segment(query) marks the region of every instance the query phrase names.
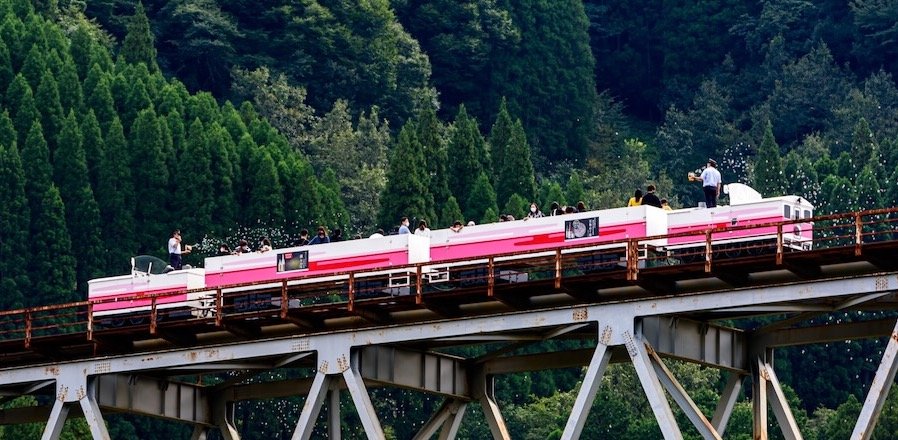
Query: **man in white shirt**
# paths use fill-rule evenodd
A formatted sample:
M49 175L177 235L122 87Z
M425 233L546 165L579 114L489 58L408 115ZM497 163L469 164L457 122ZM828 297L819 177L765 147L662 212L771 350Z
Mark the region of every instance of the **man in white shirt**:
M703 171L700 176L694 179L703 182L703 190L705 198L705 203L707 208L712 208L717 206L717 199L720 193L722 180L720 173L716 168L716 161L713 159L708 159L707 166Z
M168 242L168 247L170 262L170 264L174 270L182 270L182 261L181 257L182 253L181 246L181 236L180 231L176 228L173 232L171 237ZM191 249L187 248L183 253L189 253Z

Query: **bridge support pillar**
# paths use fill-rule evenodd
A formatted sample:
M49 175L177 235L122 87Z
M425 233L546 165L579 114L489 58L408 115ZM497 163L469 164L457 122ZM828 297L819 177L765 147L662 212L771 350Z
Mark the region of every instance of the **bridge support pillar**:
M386 439L384 433L373 406L359 370L359 353L355 351L351 353L347 362L345 352L335 353L319 354L319 367L309 391L292 438L294 440L304 440L310 438L317 418L324 402L328 397L328 391L335 387L336 375L341 375L352 398L360 419L369 439L380 440ZM330 399L329 434L339 436L340 425L339 420L339 391L333 390Z
M624 333L625 346L653 411L665 440L682 440L682 434L676 422L658 377L653 366L647 349L647 345L643 339L641 330L631 337L628 331Z
M448 399L443 402L440 408L424 425L413 438L413 440L428 440L439 431L439 440L454 440L466 409L468 403L455 399Z
M328 440L341 440L341 420L340 397L340 392L339 388L332 386L328 391Z
M68 414L71 405L79 403L94 440L111 440L100 411L96 398L96 378L88 378L76 372L70 372L64 371L57 379L56 398L46 426L41 438L43 440L55 440L59 438Z
M722 393L711 422L712 425L719 435L723 436L736 402L738 400L739 394L742 388L742 375L735 373L730 373L727 383Z
M219 429L224 440L239 440L240 436L233 422L234 410L234 403L221 400L215 404L214 420Z
M753 430L755 439L766 440L768 436L767 427L767 403L769 402L779 425L785 438L789 440L801 440L802 437L777 377L770 363L766 362L763 358L757 357L753 367L753 418L754 426Z
M494 439L501 440L509 440L511 438L495 397L495 378L491 375L483 375L477 381L482 390L478 390L479 398L486 420L489 426Z
M883 405L893 384L898 366L898 323L896 323L883 354L882 360L874 378L851 437L852 440L866 440L871 438Z
M607 367L611 357L611 352L605 343L598 341L597 345L592 357L563 433L561 437L562 440L571 440L579 438L599 387L604 373Z
M654 350L646 343L647 351L654 370L660 382L705 440L721 440L721 436L693 401L685 390L666 366Z

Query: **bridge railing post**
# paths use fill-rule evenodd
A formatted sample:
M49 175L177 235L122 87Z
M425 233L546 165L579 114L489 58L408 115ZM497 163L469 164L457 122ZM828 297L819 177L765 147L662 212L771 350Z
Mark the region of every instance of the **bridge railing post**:
M355 287L355 274L350 272L348 280L349 285L348 286L348 299L347 310L350 312L354 311L355 307L355 294L356 296Z
M625 252L626 259L627 281L635 281L638 276L638 262L639 260L638 243L637 239L631 239L627 241Z
M854 213L855 227L855 248L854 252L855 256L861 256L862 252L861 248L863 240L863 225L862 218L860 213Z
M32 321L32 313L30 310L26 310L25 315L25 334L24 336L25 342L24 342L26 350L31 348L33 322Z
M283 280L281 284L281 296L280 319L286 319L288 315L289 309L289 301L287 289L287 281ZM351 289L352 284L350 281L350 289ZM350 296L352 291L350 290Z
M783 252L784 248L783 229L783 224L777 225L776 246L776 265L783 265L783 256L784 258Z
M158 296L153 296L151 299L150 327L150 334L156 335L157 330L158 315L157 300Z
M423 304L423 283L422 266L417 264L416 269L416 304Z
M216 289L215 310L215 323L216 327L222 327L223 302L223 292L221 288Z
M494 297L495 275L495 263L493 257L489 257L488 262L488 289L487 293L488 297ZM558 281L555 282L558 283Z
M710 274L712 265L712 232L710 229L705 231L705 272Z
M93 303L88 301L87 307L87 311L86 334L86 339L89 341L93 341L93 328L94 324L93 317Z
M554 262L555 264L555 272L554 289L561 289L562 271L562 265L561 258L562 254L560 249L556 249Z

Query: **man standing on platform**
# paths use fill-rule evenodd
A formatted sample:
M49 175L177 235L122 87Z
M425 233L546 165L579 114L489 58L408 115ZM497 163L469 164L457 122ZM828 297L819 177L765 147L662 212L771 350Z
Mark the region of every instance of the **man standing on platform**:
M693 179L703 183L703 191L705 198L705 203L707 208L712 208L717 206L717 200L719 196L722 182L720 173L716 168L716 160L708 158L707 166L699 176Z

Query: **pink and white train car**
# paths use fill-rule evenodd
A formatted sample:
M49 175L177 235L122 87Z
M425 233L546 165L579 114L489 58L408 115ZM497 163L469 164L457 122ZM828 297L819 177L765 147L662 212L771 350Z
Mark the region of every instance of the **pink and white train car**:
M263 253L253 253L206 258L205 263L205 284L209 289L225 285L274 281L290 278L304 277L378 268L383 268L387 273L391 267L430 261L429 240L425 237L407 234L321 244L317 245L276 249Z
M814 206L804 198L792 195L764 198L751 188L741 184L729 184L729 189L731 204L712 208L689 208L670 211L668 217L668 234L694 232L698 234L668 238L668 249L674 252L683 252L698 246L705 247L704 231L734 227L756 225L809 218L813 217ZM746 249L776 242L777 226L768 226L712 233L713 246L737 249L742 248ZM784 225L783 235L784 247L795 250L810 250L813 242L813 222Z
M155 274L132 270L132 274L89 280L89 299L93 304L94 317L101 317L124 314L147 314L153 305L150 296L157 296L156 308L164 314L168 310L182 307L186 304L194 304L195 311L208 310L203 304L207 305L214 302L214 293L200 291L186 292L190 290L203 288L205 281L205 271L201 269L187 269L165 273Z
M618 247L624 249L625 243L608 244L613 241L636 237L663 235L667 230L667 216L664 210L649 206L627 207L515 221L486 224L465 227L458 232L447 229L436 230L431 232L430 254L432 262L463 259L467 262L444 265L436 264L430 268L432 281L447 280L448 272L443 268L476 262L478 258L503 253L531 252L523 257L510 256L496 259L502 261L538 256L540 251L546 250L548 256L557 247L581 244L596 244L583 248L563 250L565 254L597 249ZM640 257L644 258L646 246L665 246L666 240L661 239L644 243ZM525 281L522 274L508 273L499 277L511 281Z

